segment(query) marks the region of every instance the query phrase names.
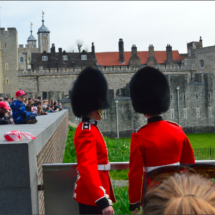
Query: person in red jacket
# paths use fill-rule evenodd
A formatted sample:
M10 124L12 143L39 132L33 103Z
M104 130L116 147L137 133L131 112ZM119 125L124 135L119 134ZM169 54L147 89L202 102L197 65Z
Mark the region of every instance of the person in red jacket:
M161 114L167 111L170 105L170 90L168 82L164 74L155 68L149 67L144 67L137 72L132 78L130 82L130 94L134 110L139 113L143 114L147 119L147 124L138 129L137 131L132 134L130 147L129 170L129 200L130 204L129 208L132 213L136 214L141 205L142 195L141 196L142 190L141 189L143 181L144 172L148 172L156 168L167 165L191 164L195 162L194 154L190 143L181 126L173 122L163 120Z
M108 100L108 87L107 82L103 74L99 70L88 67L81 72L74 84L71 96L71 104L74 115L80 118L82 117L82 121L78 126L75 133L74 140L77 158L77 180L75 184L74 194L73 198L79 203L79 214L114 214L113 206L112 202L115 202L115 198L111 183L109 172L110 168L106 143L97 125L97 121L102 119L102 109L106 109L109 105Z

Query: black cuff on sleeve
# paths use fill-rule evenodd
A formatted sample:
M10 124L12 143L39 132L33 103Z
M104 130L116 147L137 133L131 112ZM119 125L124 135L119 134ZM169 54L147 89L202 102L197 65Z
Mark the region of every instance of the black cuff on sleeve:
M133 204L129 204L129 210L132 211L133 211L140 206L140 202Z
M97 201L96 202L97 206L101 209L99 210L102 210L107 207L110 206L108 199L105 197L102 198Z

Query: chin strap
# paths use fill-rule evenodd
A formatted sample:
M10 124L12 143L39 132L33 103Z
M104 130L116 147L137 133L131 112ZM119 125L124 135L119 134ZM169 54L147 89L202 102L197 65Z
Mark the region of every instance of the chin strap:
M102 118L103 114L102 115L102 110L100 109L99 108L98 112L101 118Z

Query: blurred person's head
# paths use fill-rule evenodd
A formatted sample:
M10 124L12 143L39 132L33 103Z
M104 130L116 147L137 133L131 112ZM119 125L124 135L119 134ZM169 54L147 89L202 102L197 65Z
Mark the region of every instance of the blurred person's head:
M28 112L32 112L32 108L31 105L27 104L29 105L26 105L26 109Z
M3 97L0 97L0 101L3 101Z
M42 109L42 107L40 106L37 107L37 112L38 116L41 115Z
M179 174L177 173L163 181L162 183L148 190L144 198L143 214L215 214L215 184L211 180L204 177L198 174L184 173Z
M8 102L10 100L8 99L10 98L6 97L3 99Z
M28 100L28 104L31 105L33 104L33 101L32 100Z
M0 116L2 116L7 115L10 110L10 108L8 107L6 102L2 101L0 103Z

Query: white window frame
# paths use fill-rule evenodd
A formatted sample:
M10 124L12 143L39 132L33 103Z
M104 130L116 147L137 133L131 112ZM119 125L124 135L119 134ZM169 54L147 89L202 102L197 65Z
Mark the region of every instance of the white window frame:
M42 61L48 61L48 56L42 56Z
M105 119L107 119L107 113L105 108L103 111L102 109L102 114L103 114L102 118Z
M66 61L68 60L68 56L66 55L62 55L62 59Z
M39 69L41 72L43 70L43 66L40 66Z
M200 118L200 108L198 107L196 107L196 117L197 119Z
M171 114L170 118L173 119L174 119L174 108L171 108L170 111L170 116Z
M87 55L81 55L81 60L87 60Z
M212 117L212 107L208 107L208 115L211 119Z
M184 118L187 119L187 108L183 108L183 110Z

